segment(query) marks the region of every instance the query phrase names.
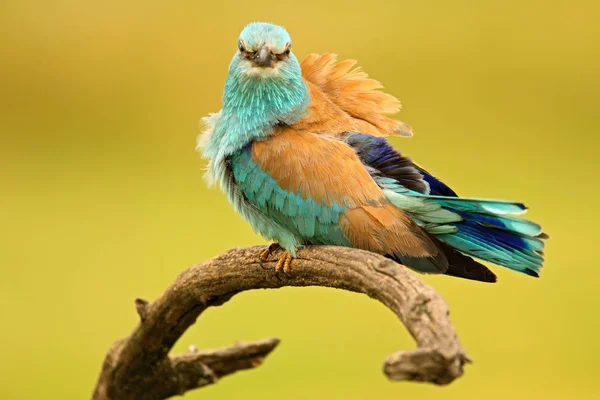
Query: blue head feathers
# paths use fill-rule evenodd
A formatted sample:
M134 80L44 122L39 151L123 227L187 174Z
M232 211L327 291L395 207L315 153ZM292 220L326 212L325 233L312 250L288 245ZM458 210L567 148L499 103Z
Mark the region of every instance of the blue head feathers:
M247 25L241 33L239 38L238 47L241 43L247 51L257 51L265 44L275 54L280 54L285 52L286 48L291 46L291 38L287 31L282 27L268 23L258 22Z
M309 101L308 90L303 80L299 63L291 50L291 38L285 29L279 26L267 23L254 22L246 26L240 35L237 44L238 48L231 61L223 97L223 107L221 115L203 153L210 158L222 159L236 152L253 140L264 138L272 134L274 126L280 123L291 124L300 119L304 114Z

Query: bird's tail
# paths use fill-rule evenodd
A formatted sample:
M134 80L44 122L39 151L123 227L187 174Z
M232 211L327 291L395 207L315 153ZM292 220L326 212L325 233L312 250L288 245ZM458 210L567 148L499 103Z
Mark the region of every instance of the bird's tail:
M539 276L540 269L544 260L544 243L542 239L548 238L538 224L511 215L523 214L527 208L521 203L506 201L439 196L426 196L428 200L436 202L444 208L461 216L463 221L451 223L457 228L456 232L435 235L437 239L464 254L518 271L535 277ZM461 272L461 268L454 268L454 274L450 271L451 276ZM458 259L455 266L465 265L469 266L470 262L460 263Z
M497 281L497 277L492 271L482 264L474 260L470 257L461 253L447 244L440 241L438 241L438 245L442 250L448 262L448 269L443 273L451 276L483 282L493 283Z

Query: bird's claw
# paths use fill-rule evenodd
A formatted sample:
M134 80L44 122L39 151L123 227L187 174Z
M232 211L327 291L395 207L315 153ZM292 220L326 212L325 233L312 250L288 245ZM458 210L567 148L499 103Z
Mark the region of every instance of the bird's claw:
M293 258L292 254L285 250L284 250L282 254L278 260L275 269L276 277L278 277L278 274L282 272L287 273L291 271L291 265ZM275 252L280 249L282 249L279 243L272 243L269 247L261 251L259 255L259 264L262 269L269 269L263 265L268 261L269 257Z
M277 264L275 269L277 274L279 272L289 273L291 270L291 265L293 258L292 254L287 251L284 251Z
M268 247L260 252L259 257L259 264L262 269L267 269L264 265L263 263L267 262L270 256L279 249L282 247L277 243L271 243Z

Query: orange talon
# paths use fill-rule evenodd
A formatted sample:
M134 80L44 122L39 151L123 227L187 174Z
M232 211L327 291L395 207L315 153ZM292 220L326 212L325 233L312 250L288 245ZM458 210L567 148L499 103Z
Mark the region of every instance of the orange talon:
M287 273L291 271L291 265L293 258L293 257L288 251L284 251L278 262L276 266L276 272L283 272Z
M269 255L270 257L270 252L268 248L266 249L265 249L260 252L259 259L261 263L268 261Z
M263 263L268 261L269 257L275 252L282 247L277 243L272 243L265 249L260 252L259 259L259 263L263 268Z

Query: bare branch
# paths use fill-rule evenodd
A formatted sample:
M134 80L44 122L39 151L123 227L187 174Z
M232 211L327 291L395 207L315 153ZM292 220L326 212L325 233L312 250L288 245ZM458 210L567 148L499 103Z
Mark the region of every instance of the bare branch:
M148 306L149 304L147 300L141 299L139 299L139 298L135 300L136 310L142 322L146 319L148 311Z
M446 303L436 292L404 267L381 256L361 250L329 246L311 246L299 252L299 258L294 260L292 272L275 274L276 257L261 266L257 258L264 247L234 249L184 271L170 287L152 304L138 299L135 306L142 320L130 336L115 343L108 352L94 394L94 399L162 399L215 382L220 377L259 365L278 343L278 339L268 339L253 343L240 343L224 350L195 351L182 355L169 357L168 353L177 340L206 308L223 304L236 294L247 290L288 286L317 286L332 287L365 294L381 302L395 313L405 325L420 347L415 350L398 352L388 357L384 364L384 373L392 380L424 381L439 384L447 384L463 374L463 365L470 361L462 348L449 319L449 313Z

